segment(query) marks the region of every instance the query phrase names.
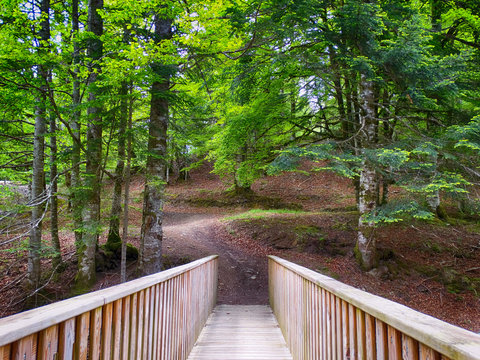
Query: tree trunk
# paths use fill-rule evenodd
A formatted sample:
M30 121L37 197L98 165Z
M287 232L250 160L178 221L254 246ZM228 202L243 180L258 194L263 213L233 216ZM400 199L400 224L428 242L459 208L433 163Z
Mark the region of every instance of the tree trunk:
M119 117L120 119L118 131L118 158L114 178L114 188L112 198L112 204L110 218L110 223L107 243L117 243L121 241L119 233L120 219L122 208L121 204L122 198L122 184L124 179L125 157L125 136L128 119L128 83L122 83L120 92L121 100L120 112Z
M96 279L95 256L100 228L100 192L101 188L100 184L102 160L102 127L101 108L94 102L98 101L97 91L94 87L101 70L97 62L102 56L103 47L100 38L103 32L103 21L97 10L103 9L103 0L89 0L88 5L88 30L94 34L95 38L90 40L88 44L88 55L93 61L93 70L90 74L90 82L89 99L90 105L87 110L88 119L86 157L85 191L84 189L86 203L82 210L82 218L83 222L82 231L82 242L79 249L78 272L76 278L76 288L77 292L82 292L90 288Z
M374 233L375 227L375 223L364 221L364 216L375 210L377 202L378 190L378 178L376 171L368 161L364 159L362 165L362 169L360 173L359 185L358 208L360 214L358 228L358 232L356 248L359 262L364 270L369 270L376 266L376 245ZM360 86L361 96L361 104L362 110L360 116L360 120L361 130L359 134L359 144L362 151L374 145L376 134L376 129L374 99L374 91L373 82L369 80L362 73Z
M56 120L55 116L52 114L50 118L50 179L51 195L50 199L51 227L50 231L52 244L55 254L52 260L52 267L54 271L58 271L62 261L61 251L58 230L58 200L57 196L58 188L57 154Z
M81 191L80 164L81 158L80 154L81 148L81 133L80 120L81 112L79 108L81 104L80 81L78 79L79 70L77 66L80 61L80 47L77 40L79 28L78 0L72 0L72 31L74 32L73 39L73 63L74 67L73 72L73 83L72 98L73 112L70 125L74 136L72 143L72 153L71 158L72 164L70 198L70 203L72 204L75 240L76 248L80 246L82 238L82 234L81 230L82 226L82 211L83 203L81 197Z
M45 177L44 170L45 157L44 152L46 125L46 120L45 116L46 110L46 96L48 76L48 71L44 65L37 65L37 76L40 83L40 90L36 100L37 104L35 107L35 119L33 153L31 199L32 208L31 219L31 228L30 232L27 274L27 286L31 289L37 289L39 286L41 271L40 263L41 255L42 221L44 214L46 204L44 181ZM49 18L50 0L43 0L40 4L40 10L42 18L40 29L38 35L40 42L38 52L41 53L45 51L46 42L50 41L50 29Z
M125 172L125 183L124 206L123 231L122 235L121 258L121 269L120 273L121 277L121 282L126 282L126 256L128 233L129 200L130 186L131 169L132 147L132 128L133 106L133 99L130 99L128 121L128 127L126 136L127 142L127 162Z
M168 68L156 63L151 65L158 79L153 82L151 90L151 103L149 129L148 156L146 170L146 179L144 197L141 242L140 247L139 270L140 274L148 274L160 271L162 266L161 262L162 250L162 227L166 162L167 149L168 103L167 93L170 85ZM157 44L164 40L172 37L172 20L163 18L159 14L155 14L155 26L154 39Z

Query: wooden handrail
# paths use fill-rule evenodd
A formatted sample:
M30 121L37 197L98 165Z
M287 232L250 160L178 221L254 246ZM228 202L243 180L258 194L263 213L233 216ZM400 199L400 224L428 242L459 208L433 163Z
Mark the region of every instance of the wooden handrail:
M0 359L87 359L109 358L120 359L139 359L144 358L167 359L171 358L182 359L186 358L216 302L218 270L218 256L210 256L194 262L108 288L0 319Z
M480 359L480 335L460 328L414 310L400 304L360 290L298 265L274 256L269 256L269 282L270 302L294 359L450 359Z

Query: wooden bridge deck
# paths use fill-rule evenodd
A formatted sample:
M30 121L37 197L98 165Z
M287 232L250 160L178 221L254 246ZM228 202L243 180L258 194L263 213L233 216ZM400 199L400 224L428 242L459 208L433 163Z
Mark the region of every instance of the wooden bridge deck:
M249 359L266 360L272 359L281 360L293 359L270 307L259 305L219 305L213 311L187 360L205 360L226 359L233 360L240 359L245 360Z

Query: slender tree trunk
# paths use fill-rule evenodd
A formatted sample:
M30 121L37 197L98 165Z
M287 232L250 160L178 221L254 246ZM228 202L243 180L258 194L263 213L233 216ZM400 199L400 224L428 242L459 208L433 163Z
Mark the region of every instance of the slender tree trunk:
M37 72L38 79L41 84L35 108L35 118L32 180L31 199L32 209L27 273L27 284L30 289L37 289L39 285L41 273L41 269L40 265L41 257L42 221L44 214L46 201L45 196L44 174L45 154L44 156L46 125L46 96L48 76L48 71L44 65L37 65ZM49 0L43 0L40 4L40 10L42 17L41 25L38 35L40 42L38 52L41 53L45 51L45 45L50 39L50 33L49 14L50 4Z
M72 154L71 158L72 162L71 181L70 201L72 205L75 239L77 249L81 246L82 234L81 230L82 226L82 210L83 204L80 191L81 185L80 170L81 152L81 133L80 120L81 112L79 108L81 104L80 81L78 79L79 70L77 66L80 60L80 47L77 40L79 28L78 0L72 0L72 17L73 43L73 62L74 66L73 73L73 83L72 98L73 112L70 125L74 136L72 148Z
M360 174L359 185L358 210L360 214L358 227L357 242L356 247L359 263L366 271L376 266L376 246L374 230L375 230L375 224L364 220L365 215L375 210L377 202L378 192L378 177L376 171L368 161L364 160L362 164L362 169ZM360 122L361 128L359 136L360 140L360 147L362 151L374 144L376 136L376 128L374 100L374 86L372 81L368 80L362 73L360 86L362 111L360 115Z
M131 98L129 108L128 123L128 127L126 136L127 142L127 162L125 172L125 183L124 206L124 211L122 239L121 254L121 282L126 282L126 254L127 250L128 228L129 204L131 169L132 147L132 128L133 106L133 100Z
M40 280L41 271L40 266L41 254L42 222L43 214L45 209L44 188L44 138L46 130L45 121L45 110L44 105L45 101L45 97L39 97L36 101L40 104L36 106L35 115L34 146L34 152L32 176L31 197L32 208L31 217L31 226L29 242L28 269L28 284L29 288L34 289L38 288Z
M170 85L168 69L160 64L156 63L151 65L158 78L152 85L151 92L151 101L148 150L149 154L146 169L146 180L144 196L141 243L140 247L139 272L144 275L160 271L162 266L161 262L162 250L162 228L166 163L167 148L168 104L167 93ZM163 40L171 38L172 34L172 20L163 18L159 14L155 14L155 42L159 43Z
M100 184L102 161L102 127L101 108L95 102L99 100L97 94L98 90L94 88L99 74L101 70L97 62L92 65L94 69L90 74L90 84L89 99L90 105L87 111L88 119L86 156L85 193L86 203L82 210L82 218L83 222L82 233L82 243L79 250L79 259L78 263L79 267L76 279L76 290L80 292L88 289L96 281L95 255L100 229L100 192L101 188ZM89 0L88 17L88 30L94 34L96 38L90 40L88 46L88 56L95 62L99 60L102 55L103 47L100 37L103 32L103 21L98 11L103 8L103 0Z
M62 262L59 234L58 231L58 199L57 195L58 189L57 154L56 120L56 117L52 114L50 118L50 179L51 195L50 199L51 227L50 231L52 244L55 254L52 260L52 264L53 270L57 271L59 270L59 266Z
M121 204L122 198L122 184L124 179L125 157L125 136L128 119L128 83L122 83L120 92L121 102L119 118L118 139L118 159L115 172L114 188L112 198L112 204L110 218L110 223L107 243L117 243L121 241L119 233L120 219L122 208Z
M129 87L127 82L122 82L119 93L120 97L119 119L120 119L118 126L118 158L115 173L114 188L110 218L110 225L107 239L107 243L117 243L121 241L119 233L121 212L122 210L121 206L122 184L124 180L126 129L128 125L129 117L129 101L128 97L129 91ZM124 26L124 31L123 42L127 44L130 42L130 33L126 26Z

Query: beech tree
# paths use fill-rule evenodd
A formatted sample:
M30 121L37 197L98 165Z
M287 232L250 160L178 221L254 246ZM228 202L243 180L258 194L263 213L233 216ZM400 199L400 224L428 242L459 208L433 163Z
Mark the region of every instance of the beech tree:
M167 131L169 115L169 97L170 77L172 73L171 65L156 62L151 65L154 76L151 91L148 148L148 154L146 168L146 181L144 195L139 270L143 275L161 271L162 240L163 232L162 228L164 197L164 192L166 169L167 139ZM157 11L154 16L154 28L153 39L156 44L172 38L172 20L167 15Z
M99 102L99 76L101 72L100 62L103 52L103 44L100 38L103 33L103 20L99 11L103 9L103 0L88 0L88 29L92 34L88 42L87 54L92 61L89 76L89 106L87 110L88 122L86 142L86 150L85 197L85 203L82 209L82 235L81 244L78 251L79 257L79 269L76 278L76 286L81 289L92 285L96 279L95 255L100 229L100 199L102 164L102 129L101 106Z

